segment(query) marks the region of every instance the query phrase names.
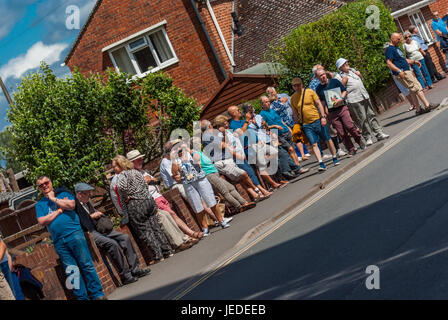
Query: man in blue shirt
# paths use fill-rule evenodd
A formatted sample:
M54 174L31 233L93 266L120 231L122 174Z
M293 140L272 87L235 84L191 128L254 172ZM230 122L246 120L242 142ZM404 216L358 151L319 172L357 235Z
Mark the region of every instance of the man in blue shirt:
M278 139L282 147L286 149L296 165L298 166L300 165L299 160L297 154L294 149L294 144L292 140L292 130L285 124L277 113L271 108L271 104L269 98L263 95L260 99L262 110L260 113L267 125L269 129L278 129Z
M415 64L420 66L420 62L415 60L406 59L403 53L398 46L402 40L402 35L399 33L393 33L391 36L391 42L385 52L387 66L388 66L392 73L400 83L410 91L409 98L413 105L417 106L416 110L416 114L419 115L430 111L438 106L430 104L423 93L423 89L410 67L410 64ZM418 98L424 103L424 108L421 108Z
M446 63L446 68L448 71L448 31L447 26L448 16L445 16L443 19L439 17L439 13L435 10L433 13L433 20L431 24L431 26L433 30L436 35L437 39L440 43L440 49L445 53Z
M447 77L445 76L440 74L437 70L432 59L431 55L428 50L430 50L426 41L422 39L418 32L418 28L414 25L409 26L409 31L412 35L412 39L416 41L424 52L424 56L425 64L427 65L430 76L433 83L435 83L443 79Z
M36 213L39 224L46 226L52 238L55 250L60 258L65 271L71 273L78 268L79 275L82 274L86 282L80 276L79 281L75 277L72 283L73 287L73 292L79 300L89 300L88 291L92 299L99 300L106 300L103 292L101 283L93 263L84 234L81 227L78 214L74 211L75 207L75 200L74 195L62 188L55 191L53 188L52 181L46 176L42 176L37 179L37 186L44 196L36 205Z

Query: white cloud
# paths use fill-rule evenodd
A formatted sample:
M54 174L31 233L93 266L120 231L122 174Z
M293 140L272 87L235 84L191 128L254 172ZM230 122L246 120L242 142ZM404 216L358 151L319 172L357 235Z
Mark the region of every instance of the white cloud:
M45 45L41 40L35 44L24 54L12 59L5 65L0 68L0 75L4 77L4 81L10 77L13 77L18 79L24 75L28 71L39 67L41 61L44 61L50 65L61 60L61 55L64 50L69 46L67 43L59 43L51 45Z

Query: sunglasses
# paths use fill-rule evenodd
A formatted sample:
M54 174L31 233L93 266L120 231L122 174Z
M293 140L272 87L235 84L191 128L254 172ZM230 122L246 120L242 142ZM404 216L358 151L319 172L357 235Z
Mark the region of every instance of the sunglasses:
M38 185L38 188L42 188L48 186L50 182L51 181L48 181L44 182Z

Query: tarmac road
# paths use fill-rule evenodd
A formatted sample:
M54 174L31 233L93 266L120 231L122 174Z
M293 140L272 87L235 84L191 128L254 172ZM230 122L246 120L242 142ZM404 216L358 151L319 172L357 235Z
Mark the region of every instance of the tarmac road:
M252 299L448 299L448 112L443 111L355 174L344 181L318 201L236 257L226 266L220 269L209 278L181 297L183 299L209 299L213 300ZM367 277L366 268L372 264L379 268L379 289L368 290L365 284Z
M379 262L401 253L402 246L411 245L416 231L424 226L423 221L433 214L432 209L447 199L436 190L442 189L448 182L433 179L448 172L446 126L448 114L447 108L415 118L414 112L407 112L408 104L402 104L378 116L386 132L392 136L383 146L378 143L352 158L343 157L340 167L328 166L329 170L321 175L316 172L317 163L312 159L302 163L312 170L298 181L277 192L269 199L258 204L256 208L235 216L230 228L224 230L212 229L212 235L195 246L151 267L152 273L135 283L119 288L108 297L112 300L127 299L285 299L316 298L377 298L387 293L388 270L399 269L398 258L384 266ZM332 191L332 182L320 193L327 193L306 209L298 200L321 184L332 179L339 172L346 172L347 177ZM365 291L366 266L376 263L380 268L381 289L377 291ZM304 211L267 236L260 224L274 225L284 218L278 214L292 209ZM445 98L448 87L448 78L436 84L429 94L430 102L440 102ZM443 248L443 237L439 236L440 241L426 249L411 251L421 257ZM348 175L356 162L360 162L363 158L375 160L365 167L361 162L353 176ZM403 140L392 142L431 118L431 121ZM394 281L399 279L398 271L391 276L390 284L399 285ZM429 181L434 183L416 188L420 183ZM400 259L412 257L409 252ZM399 271L406 277L413 277L405 272Z

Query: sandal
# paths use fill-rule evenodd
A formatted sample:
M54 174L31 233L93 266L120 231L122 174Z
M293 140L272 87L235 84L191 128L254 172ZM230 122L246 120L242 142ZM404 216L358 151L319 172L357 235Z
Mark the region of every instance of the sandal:
M408 109L409 112L415 109L415 106L410 106Z
M193 232L192 236L190 237L195 238L199 240L202 239L204 234L202 233L204 232Z

